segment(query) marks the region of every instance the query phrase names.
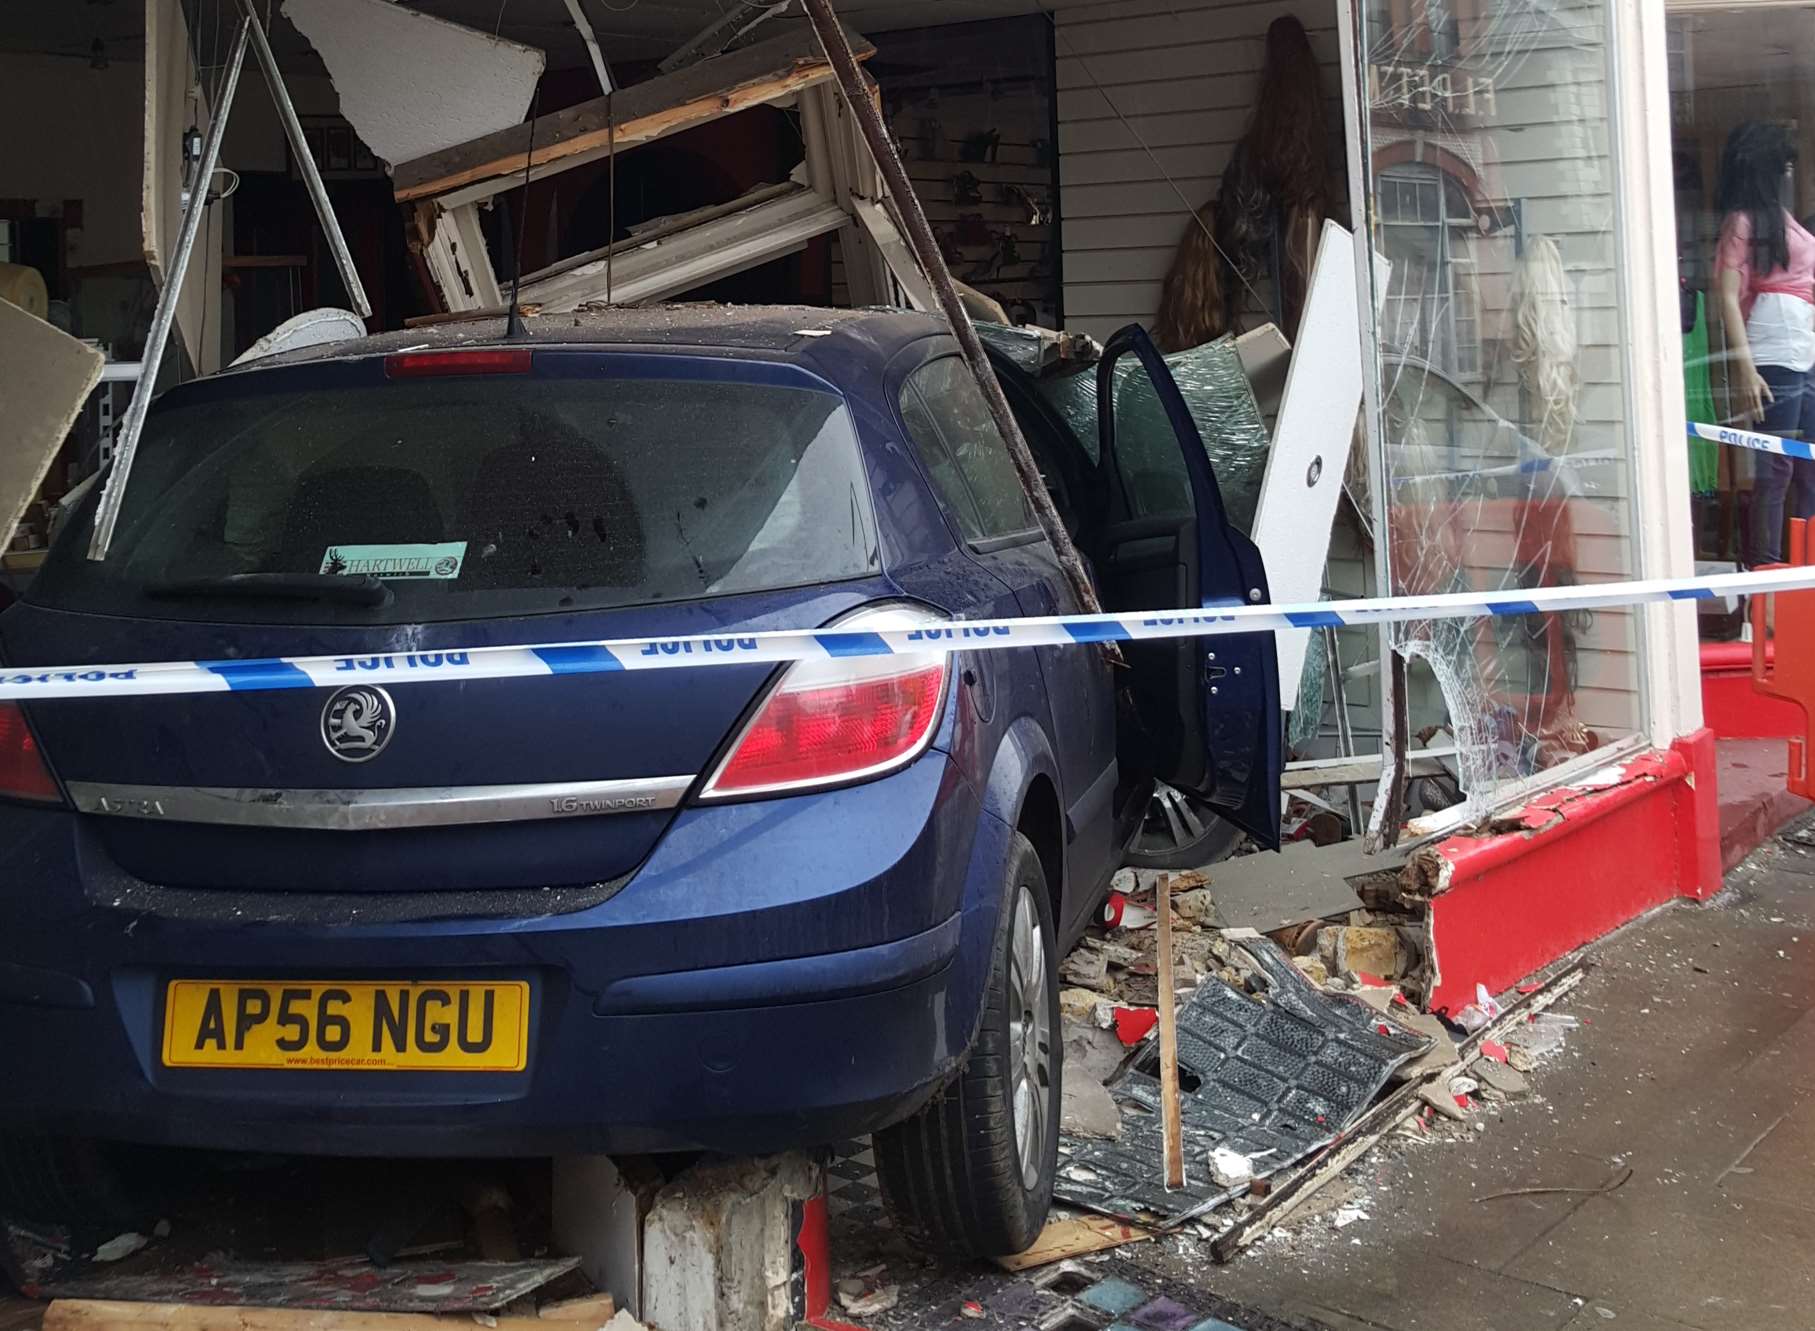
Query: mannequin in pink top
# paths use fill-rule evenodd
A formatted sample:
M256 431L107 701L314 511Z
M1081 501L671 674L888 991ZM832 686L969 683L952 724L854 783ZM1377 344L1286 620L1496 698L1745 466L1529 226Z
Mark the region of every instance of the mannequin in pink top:
M1715 304L1726 338L1731 421L1788 439L1815 442L1815 266L1815 238L1788 211L1796 152L1788 130L1771 122L1751 121L1734 128L1724 147L1716 203L1724 214L1714 264ZM1753 452L1755 471L1750 517L1742 544L1742 562L1751 567L1781 561L1786 499L1791 517L1815 517L1815 462Z

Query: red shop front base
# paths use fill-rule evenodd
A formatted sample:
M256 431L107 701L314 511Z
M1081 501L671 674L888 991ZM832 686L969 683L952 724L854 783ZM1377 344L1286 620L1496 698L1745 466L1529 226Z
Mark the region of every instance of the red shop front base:
M1427 925L1434 981L1427 1005L1436 1011L1456 1011L1474 999L1477 983L1497 994L1582 945L1676 897L1704 900L1719 890L1723 870L1717 748L1714 732L1703 728L1664 751L1652 751L1536 797L1523 808L1495 819L1490 834L1454 836L1419 853L1432 892Z

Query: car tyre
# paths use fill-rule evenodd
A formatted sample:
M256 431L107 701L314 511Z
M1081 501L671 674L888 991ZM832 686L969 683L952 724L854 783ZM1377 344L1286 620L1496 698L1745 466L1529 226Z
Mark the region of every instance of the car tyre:
M1059 1133L1063 1044L1059 1022L1056 941L1047 884L1037 852L1025 837L1015 834L1006 872L1008 921L996 945L977 1038L957 1077L911 1118L874 1136L874 1152L884 1201L898 1229L917 1247L967 1257L1003 1256L1028 1249L1044 1227L1051 1206Z
M1139 833L1123 854L1124 864L1134 868L1174 870L1199 868L1229 858L1244 835L1240 828L1216 815L1206 804L1186 792L1166 790L1156 785Z

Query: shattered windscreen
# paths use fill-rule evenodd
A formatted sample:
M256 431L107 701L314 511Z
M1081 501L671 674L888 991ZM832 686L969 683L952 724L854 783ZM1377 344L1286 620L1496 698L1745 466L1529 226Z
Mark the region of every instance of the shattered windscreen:
M1380 304L1380 431L1389 592L1401 595L1551 587L1635 578L1623 312L1619 298L1618 181L1613 160L1608 1L1486 0L1467 9L1417 1L1408 7L1364 8L1373 247L1390 265ZM1393 647L1411 660L1410 721L1413 748L1454 736L1463 791L1478 811L1502 788L1635 732L1642 722L1636 620L1630 609L1395 625Z

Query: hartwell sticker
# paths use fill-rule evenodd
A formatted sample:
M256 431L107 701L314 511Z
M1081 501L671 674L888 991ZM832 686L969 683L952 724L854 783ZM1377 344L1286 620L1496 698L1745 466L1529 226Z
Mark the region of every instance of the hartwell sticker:
M452 580L459 576L467 547L466 541L428 544L331 545L324 553L319 571L323 575L368 576L383 579L423 579Z

